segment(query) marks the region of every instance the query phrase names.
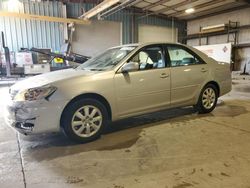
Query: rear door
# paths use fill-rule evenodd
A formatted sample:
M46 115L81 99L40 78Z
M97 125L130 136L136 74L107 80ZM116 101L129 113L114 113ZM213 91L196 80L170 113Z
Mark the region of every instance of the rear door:
M174 106L190 105L194 104L194 101L197 95L199 95L201 86L207 78L208 74L208 67L206 63L202 59L189 49L181 45L172 44L167 45L167 49L169 58L171 75L171 105Z

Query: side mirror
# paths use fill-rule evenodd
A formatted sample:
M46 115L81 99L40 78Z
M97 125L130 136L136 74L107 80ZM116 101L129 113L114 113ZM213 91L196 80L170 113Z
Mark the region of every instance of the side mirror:
M121 71L122 73L126 73L135 71L139 70L139 63L135 62L128 62L130 63L126 63L122 68Z

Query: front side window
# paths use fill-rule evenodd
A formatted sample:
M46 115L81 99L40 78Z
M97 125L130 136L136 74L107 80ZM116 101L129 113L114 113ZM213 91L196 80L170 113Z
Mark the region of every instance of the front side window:
M159 47L145 47L137 53L136 54L130 61L131 62L135 62L139 63L139 66L140 70L154 69L159 68L164 68L165 66L165 64L163 56L162 49Z
M196 57L196 56L192 54L188 51L180 46L169 46L168 48L169 58L170 56L171 65L172 67L181 66L185 66L199 64L203 63Z

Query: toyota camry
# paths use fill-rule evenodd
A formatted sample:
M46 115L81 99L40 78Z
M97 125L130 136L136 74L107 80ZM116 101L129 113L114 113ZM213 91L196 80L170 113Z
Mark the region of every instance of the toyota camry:
M191 47L185 45L172 43L149 43L145 44L133 44L114 47L109 49L97 56L88 60L77 68L57 71L35 76L16 83L9 90L9 100L6 107L6 123L24 135L63 131L66 136L73 140L81 143L91 141L99 137L103 131L112 121L171 108L190 106L194 106L199 113L209 113L216 107L217 99L231 90L231 76L229 64L216 61L199 51Z

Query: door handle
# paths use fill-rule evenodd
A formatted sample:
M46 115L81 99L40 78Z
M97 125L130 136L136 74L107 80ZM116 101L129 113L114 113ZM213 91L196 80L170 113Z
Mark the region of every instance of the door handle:
M201 72L206 72L209 71L205 68L201 68Z
M162 73L160 76L160 78L166 78L170 76L166 73Z

